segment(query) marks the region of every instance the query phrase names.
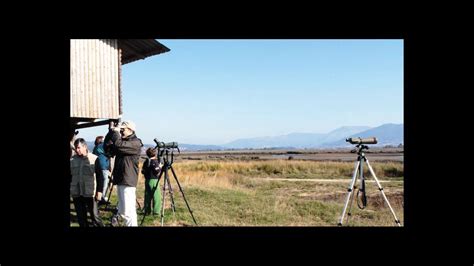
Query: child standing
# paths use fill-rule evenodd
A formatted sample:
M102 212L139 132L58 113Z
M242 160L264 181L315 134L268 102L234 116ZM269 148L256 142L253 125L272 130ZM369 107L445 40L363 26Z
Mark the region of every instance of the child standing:
M159 181L158 177L161 171L163 164L158 162L156 150L152 148L149 148L145 151L148 157L145 161L142 168L142 173L145 177L145 207L144 205L146 215L150 214L153 209L153 214L153 215L157 215L160 213L161 203L161 196L160 189L158 185Z

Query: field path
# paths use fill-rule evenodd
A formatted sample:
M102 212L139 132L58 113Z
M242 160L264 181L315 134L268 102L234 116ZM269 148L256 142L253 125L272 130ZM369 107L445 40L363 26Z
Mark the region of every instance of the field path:
M351 181L351 179L309 179L289 178L252 178L254 179L272 181L300 181L319 182L333 182L337 183L338 182L342 182L347 183ZM391 182L403 182L403 180L379 180L380 183ZM369 182L374 182L376 181L371 179L367 180L367 179L364 181Z

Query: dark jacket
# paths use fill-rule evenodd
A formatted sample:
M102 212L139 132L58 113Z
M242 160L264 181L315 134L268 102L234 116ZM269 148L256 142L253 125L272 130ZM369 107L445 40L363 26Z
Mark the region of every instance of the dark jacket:
M143 164L142 171L142 173L145 177L145 179L158 179L158 176L161 170L159 163L157 159L153 159L147 158Z
M137 186L138 176L138 165L141 149L143 145L141 140L134 134L122 139L120 133L111 129L104 139L106 153L115 156L115 160L113 172L113 184L130 186L135 187Z

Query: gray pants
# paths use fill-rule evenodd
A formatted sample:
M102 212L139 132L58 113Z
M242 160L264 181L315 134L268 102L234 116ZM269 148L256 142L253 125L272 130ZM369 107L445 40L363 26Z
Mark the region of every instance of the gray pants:
M103 182L103 197L107 196L106 195L109 181L110 171L108 170L102 170Z

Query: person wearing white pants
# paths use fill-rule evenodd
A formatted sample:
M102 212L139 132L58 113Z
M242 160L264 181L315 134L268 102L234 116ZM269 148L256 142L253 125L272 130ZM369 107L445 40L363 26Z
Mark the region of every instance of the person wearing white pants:
M124 220L126 226L137 226L136 200L136 187L134 187L123 185L117 185L118 205L118 213Z
M136 199L136 188L138 180L138 164L143 143L135 134L136 127L134 123L130 121L124 121L117 128L110 125L110 129L104 141L104 146L105 152L115 157L113 171L113 184L117 185L118 205L118 214L125 222L125 226L137 226ZM113 227L116 219L115 215L111 222Z

